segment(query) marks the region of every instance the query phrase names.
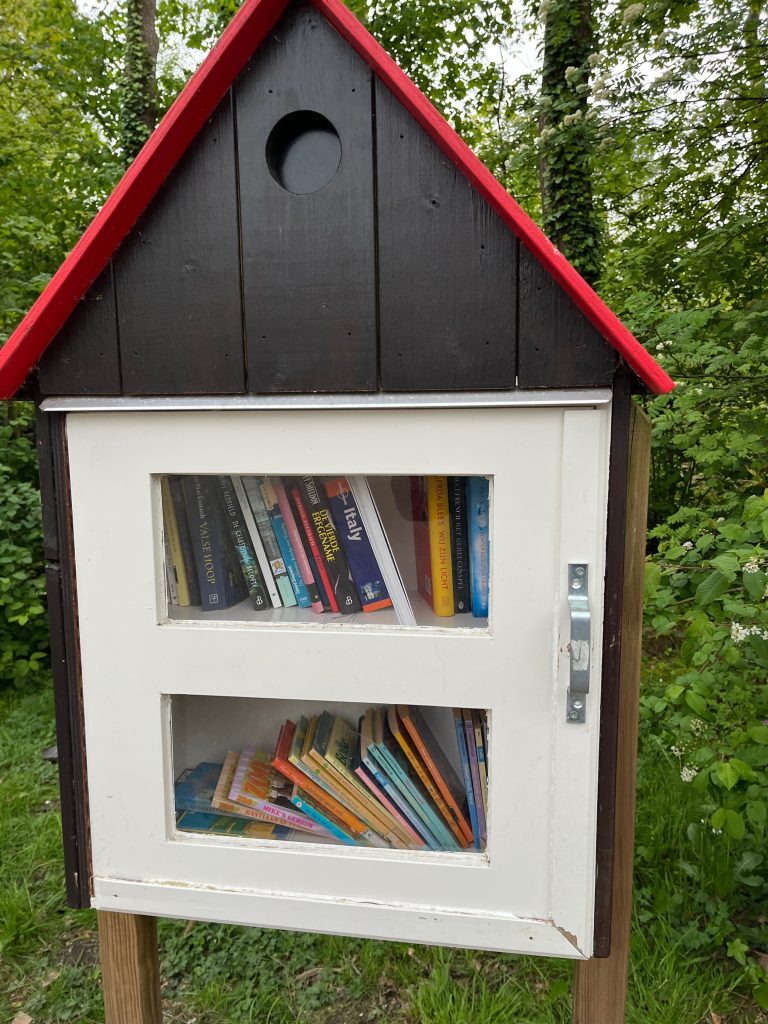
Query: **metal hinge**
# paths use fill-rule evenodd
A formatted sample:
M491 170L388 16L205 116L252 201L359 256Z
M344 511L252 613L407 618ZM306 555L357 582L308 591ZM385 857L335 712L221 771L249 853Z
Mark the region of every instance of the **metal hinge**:
M577 724L585 722L587 697L589 692L590 674L591 618L589 605L588 588L588 566L583 563L570 563L568 569L568 599L570 615L570 640L567 647L570 658L570 674L567 698L566 721Z

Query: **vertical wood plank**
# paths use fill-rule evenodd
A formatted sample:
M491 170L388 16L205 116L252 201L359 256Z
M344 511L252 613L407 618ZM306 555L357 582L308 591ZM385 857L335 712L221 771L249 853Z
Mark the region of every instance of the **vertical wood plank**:
M578 309L572 300L522 243L519 255L519 292L518 383L521 388L595 386L610 385L617 362L617 353Z
M156 919L146 916L98 911L99 942L106 1024L162 1024Z
M58 561L59 553L58 524L57 526L55 481L50 424L50 414L42 413L38 399L35 410L36 446L38 457L38 467L41 497L43 537L43 553L46 560Z
M235 85L242 237L244 310L250 392L312 391L338 392L376 390L377 382L371 71L309 3L292 6L255 55ZM315 111L332 122L341 142L341 161L335 176L320 191L294 195L279 184L267 166L266 149L271 130L286 114L302 110Z
M226 96L114 257L123 388L124 394L227 394L244 392L245 384L241 302L234 131L231 96Z
M78 625L74 546L65 417L60 414L50 414L49 424L53 464L59 553L58 591L60 602L60 621L55 625L62 646L55 652L54 679L57 703L61 704L62 717L66 703L69 723L69 766L67 770L72 794L74 840L77 859L76 885L71 894L72 904L78 907L89 906L92 871L91 863L84 719ZM62 724L63 734L66 738L66 726Z
M41 393L48 395L117 395L121 393L119 350L112 263L110 262L81 300L65 325L41 357L38 369L38 377Z
M573 1024L623 1024L625 1019L632 898L635 799L643 588L650 449L650 424L644 414L635 407L632 411L629 472L627 495L627 526L624 556L625 570L624 604L622 614L621 683L619 707L616 783L616 801L611 950L607 958L578 962L575 968L573 1002Z
M517 240L497 215L384 85L376 81L377 207L379 283L381 387L386 390L456 390L509 388L515 385L516 335Z

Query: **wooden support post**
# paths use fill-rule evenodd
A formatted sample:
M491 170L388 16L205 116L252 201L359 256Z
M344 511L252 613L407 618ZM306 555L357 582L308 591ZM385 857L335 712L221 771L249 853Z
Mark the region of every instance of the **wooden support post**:
M622 614L616 778L616 804L614 831L614 860L611 923L611 951L607 958L577 962L575 969L573 999L573 1024L625 1024L632 897L635 801L643 590L650 445L650 423L642 412L634 407L630 427L629 463L625 552L624 598Z
M156 919L138 915L98 911L98 923L106 1024L162 1024Z

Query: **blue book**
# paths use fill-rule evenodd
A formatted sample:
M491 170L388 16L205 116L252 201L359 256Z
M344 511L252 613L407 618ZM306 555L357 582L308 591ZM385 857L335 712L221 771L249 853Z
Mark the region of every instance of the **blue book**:
M474 476L468 478L467 492L471 597L471 609L474 617L488 617L490 556L489 541L489 483L487 478Z
M355 846L360 845L356 840L341 829L323 814L302 795L298 787L294 787L293 793L290 799L292 804L323 827L332 835L340 840L343 844Z
M432 807L431 800L419 781L411 778L411 768L393 736L385 717L377 715L374 735L376 740L373 746L373 754L412 806L422 818L429 829L437 839L440 849L459 849L456 839ZM379 735L379 720L381 724L381 730Z
M481 836L477 811L474 798L474 792L466 740L465 728L461 709L453 708L453 715L459 753L471 824L475 848L481 849Z
M312 604L308 589L302 578L300 567L283 517L280 511L277 497L269 477L265 477L261 479L260 487L265 507L269 515L274 534L285 565L286 570L299 607L310 608Z
M228 537L228 529L218 504L215 489L217 483L215 479L201 476L183 476L182 484L200 591L202 611L210 611L228 608L242 601L249 595Z
M179 811L176 817L176 825L179 830L190 832L200 832L219 835L230 835L250 837L254 836L272 839L284 839L289 838L292 830L284 826L273 825L267 822L255 821L251 819L239 819L218 814L195 811Z
M219 763L202 762L195 767L182 772L175 784L175 811L201 812L223 817L229 817L253 821L251 817L213 808L211 802L224 765Z
M323 485L328 501L328 506L352 576L363 610L369 612L392 606L391 600L362 518L357 506L347 478L342 476L326 480Z

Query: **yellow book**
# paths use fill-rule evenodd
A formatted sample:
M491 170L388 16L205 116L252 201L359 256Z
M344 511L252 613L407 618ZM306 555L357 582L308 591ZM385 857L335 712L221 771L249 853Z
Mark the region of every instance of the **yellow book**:
M180 533L167 477L162 477L161 482L161 495L163 519L172 563L176 576L178 601L180 606L187 607L191 604L189 587L181 543Z
M454 612L454 596L450 533L450 521L447 476L427 476L427 505L434 611L437 616L452 616Z

